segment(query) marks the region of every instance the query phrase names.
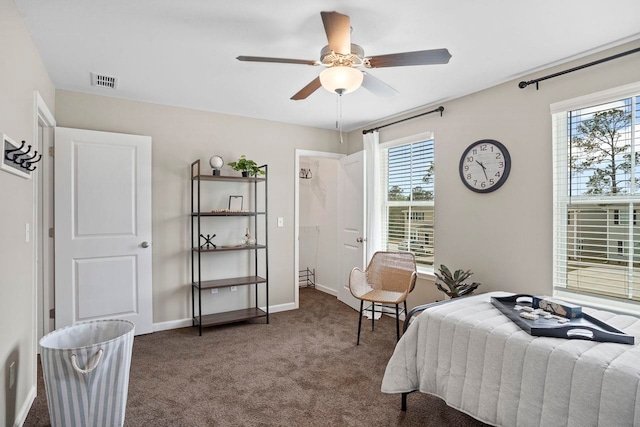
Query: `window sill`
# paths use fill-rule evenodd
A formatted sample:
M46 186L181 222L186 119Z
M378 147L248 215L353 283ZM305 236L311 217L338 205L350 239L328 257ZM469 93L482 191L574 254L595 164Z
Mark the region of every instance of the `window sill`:
M422 267L417 267L418 276L418 279L427 280L435 282L436 281L436 277L432 268Z
M556 288L553 293L554 297L560 298L569 302L596 309L608 311L616 313L640 317L640 303L628 300L623 300L601 296L579 293L564 289L565 288Z

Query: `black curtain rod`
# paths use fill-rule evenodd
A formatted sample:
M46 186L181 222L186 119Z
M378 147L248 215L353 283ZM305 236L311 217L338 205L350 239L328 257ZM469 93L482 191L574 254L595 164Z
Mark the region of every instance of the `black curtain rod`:
M598 60L582 65L566 70L543 77L536 79L528 81L521 81L518 85L519 88L523 89L532 84L536 83L536 90L540 89L538 83L541 81L553 78L582 69L605 62L629 55L635 53L640 52L640 48L636 48L628 51Z
M412 119L426 115L436 112L440 112L440 116L442 117L442 114L444 110L444 109L445 108L442 106L430 111L413 116L406 118L390 123L381 126L366 130L363 130L362 133L365 134L373 132L383 128L403 122Z

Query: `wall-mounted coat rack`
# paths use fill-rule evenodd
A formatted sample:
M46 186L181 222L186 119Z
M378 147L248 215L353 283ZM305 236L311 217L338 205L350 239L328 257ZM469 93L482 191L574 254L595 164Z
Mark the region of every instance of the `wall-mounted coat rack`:
M30 178L32 172L36 170L36 165L42 158L42 154L37 151L32 151L32 145L27 145L25 141L22 141L20 145L16 144L13 140L6 135L2 133L3 151L2 161L0 164L0 169L1 169L25 178Z

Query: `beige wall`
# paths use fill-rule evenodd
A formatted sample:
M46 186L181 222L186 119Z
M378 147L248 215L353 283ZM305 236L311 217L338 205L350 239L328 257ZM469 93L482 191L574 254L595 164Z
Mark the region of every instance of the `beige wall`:
M471 95L428 107L411 115L430 110L442 104L445 108L444 115L432 114L380 130L380 141L384 142L432 130L436 140L435 158L436 166L435 192L436 204L435 240L436 246L436 265L444 264L451 268L471 269L474 273L471 279L482 283L480 291L503 290L525 293L548 294L552 291L552 152L550 104L556 102L638 81L640 77L640 53L628 56L540 83L539 91L534 85L520 90L516 84L522 80L529 80L640 46L640 42L635 42L497 86ZM460 157L465 147L480 139L495 139L506 145L512 157L512 169L507 182L497 191L487 194L473 193L462 184L457 170ZM409 301L412 305L422 299L442 299L442 294L431 284L421 279ZM348 134L349 153L363 149L361 129ZM382 121L367 128L386 123Z
M227 163L244 154L258 163L269 165L269 241L270 306L294 302L294 235L293 228L294 206L294 183L299 171L294 171L295 148L338 153L347 146L339 144L335 132L254 119L226 115L65 91L56 91L56 117L59 126L114 132L149 135L153 138L152 149L153 223L153 299L155 323L185 319L191 316L190 290L189 231L190 192L189 164L199 158L207 165L212 154L221 155ZM215 297L218 303L231 306L237 302L237 296L222 291ZM284 228L276 228L277 217L284 217ZM226 166L222 174L238 174Z
M0 375L0 425L13 425L16 420L23 421L35 392L35 304L33 240L25 243L25 224L29 223L33 229L33 216L34 180L27 180L0 170ZM34 91L38 91L50 108L54 108L54 88L26 29L22 19L12 0L0 0L0 130L16 142L24 140L31 145L38 141L34 133ZM17 380L14 388L8 389L10 363L15 363Z

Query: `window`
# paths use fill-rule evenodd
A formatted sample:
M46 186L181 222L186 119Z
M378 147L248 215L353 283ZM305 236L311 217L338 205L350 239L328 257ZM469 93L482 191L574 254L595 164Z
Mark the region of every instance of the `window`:
M640 85L632 85L625 88L553 106L554 174L554 285L557 293L565 296L569 293L580 294L601 300L603 296L619 302L640 301L640 231L636 219L636 210L640 205ZM627 305L626 310L637 310L639 306Z
M411 251L416 257L416 262L419 268L433 269L434 253L433 241L434 223L434 139L430 136L423 135L419 138L415 137L411 142L405 141L380 145L381 191L384 208L382 215L382 248L391 251Z

